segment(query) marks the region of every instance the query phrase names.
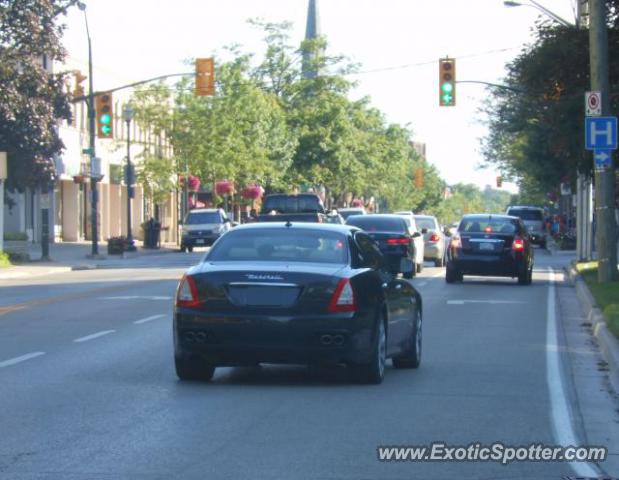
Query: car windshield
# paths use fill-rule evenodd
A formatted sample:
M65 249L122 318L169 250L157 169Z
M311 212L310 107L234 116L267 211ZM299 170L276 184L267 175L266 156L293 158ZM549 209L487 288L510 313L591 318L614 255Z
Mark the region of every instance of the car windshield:
M366 231L371 232L377 231L381 232L406 233L406 223L404 218L384 217L378 216L358 215L349 217L346 222L348 225L352 225L360 228Z
M484 218L464 218L461 223L459 228L459 232L464 233L497 233L512 234L516 232L518 223L516 220L509 219L491 218L486 217Z
M263 213L269 213L274 210L278 213L304 213L323 212L324 210L318 197L311 195L302 195L298 196L274 196L266 198L262 209Z
M342 233L319 230L297 229L254 229L233 231L222 237L218 243L214 246L205 259L210 262L237 261L292 262L339 264L345 264L348 260L347 237Z
M189 213L186 219L186 224L191 225L208 224L221 223L221 216L219 212L193 212Z
M351 216L356 215L362 215L364 214L363 210L359 209L360 210L340 210L339 212L341 216L345 219L347 219Z
M435 230L437 229L434 218L422 217L415 217L415 220L418 228L421 229Z
M532 221L543 221L543 216L541 210L531 209L508 209L508 215L513 216L519 217L523 220Z

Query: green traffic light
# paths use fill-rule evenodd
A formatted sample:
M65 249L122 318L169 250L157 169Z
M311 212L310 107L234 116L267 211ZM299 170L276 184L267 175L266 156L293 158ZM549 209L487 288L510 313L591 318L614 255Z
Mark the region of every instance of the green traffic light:
M452 83L448 82L444 82L442 85L442 91L446 93L450 93L453 91L453 87Z
M445 104L449 104L452 103L453 99L453 96L450 94L444 94L442 97L442 99Z
M101 132L105 135L110 135L112 130L110 126L108 125L103 125L101 128Z
M111 115L107 114L102 114L104 115L101 115L99 120L101 124L105 125L109 125L111 122Z

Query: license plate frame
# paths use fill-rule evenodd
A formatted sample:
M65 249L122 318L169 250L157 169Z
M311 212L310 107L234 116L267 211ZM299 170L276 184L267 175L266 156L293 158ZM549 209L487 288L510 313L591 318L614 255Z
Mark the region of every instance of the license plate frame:
M195 245L203 245L205 244L205 240L203 239L196 239L195 243L197 244Z
M494 251L495 249L494 244L490 242L480 242L479 245L479 250L482 251Z

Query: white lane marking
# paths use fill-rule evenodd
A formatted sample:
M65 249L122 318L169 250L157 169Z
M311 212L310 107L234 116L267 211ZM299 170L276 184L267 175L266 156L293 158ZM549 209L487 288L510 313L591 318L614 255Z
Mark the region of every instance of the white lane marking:
M75 339L74 342L79 343L84 342L98 338L102 336L110 334L115 332L115 330L104 330L106 331L102 331L89 335Z
M170 296L139 296L118 296L100 297L101 299L108 300L135 300L139 299L144 300L170 300L173 298Z
M155 315L138 320L134 321L133 323L137 324L141 324L155 320L167 316L164 314L158 314L160 315Z
M523 301L501 300L448 300L446 304L457 305L462 305L466 303L487 304L494 304L498 305L505 304L523 304L528 303Z
M0 362L0 368L10 366L45 354L45 352L33 352L21 356L10 359Z
M561 363L557 326L555 299L555 273L549 266L549 282L547 306L546 356L547 374L547 382L549 391L551 415L555 439L561 446L581 445L572 427L573 421L567 400L561 372ZM581 477L598 477L597 469L586 463L578 462L569 462L572 469Z

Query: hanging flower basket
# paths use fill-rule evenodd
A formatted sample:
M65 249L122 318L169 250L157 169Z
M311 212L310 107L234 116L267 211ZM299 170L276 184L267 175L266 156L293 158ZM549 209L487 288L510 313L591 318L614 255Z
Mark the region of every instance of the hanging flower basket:
M264 194L264 190L261 186L257 185L249 185L241 192L241 196L246 199L255 200L259 199Z
M201 183L200 179L196 176L190 175L188 178L188 190L194 192L198 191L200 187ZM181 175L180 179L180 183L184 188L185 177Z
M215 183L215 190L216 194L220 196L229 195L233 193L234 191L234 183L228 180L224 180Z

